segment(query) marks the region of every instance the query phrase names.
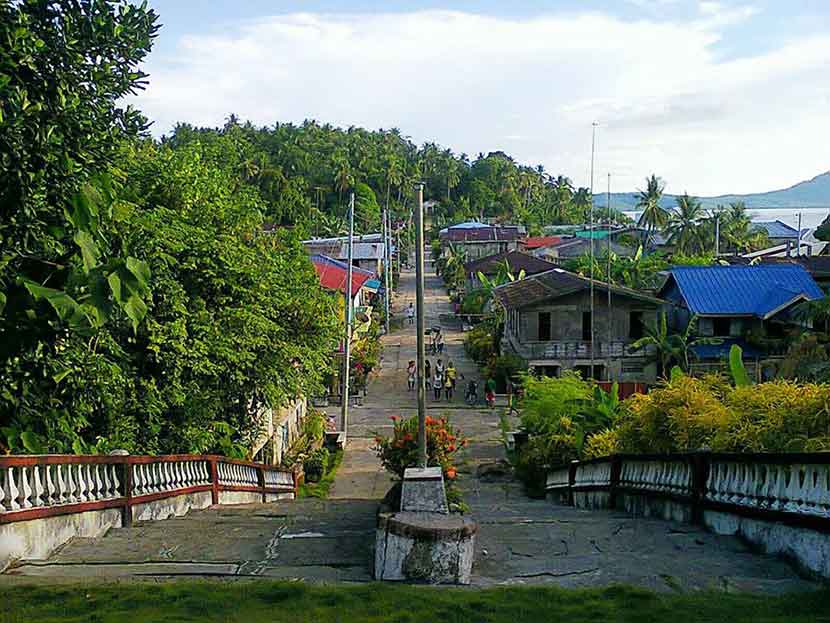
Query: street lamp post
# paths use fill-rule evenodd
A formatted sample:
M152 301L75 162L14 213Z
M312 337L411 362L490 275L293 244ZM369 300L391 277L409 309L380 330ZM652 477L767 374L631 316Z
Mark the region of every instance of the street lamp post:
M416 279L416 321L417 343L417 382L418 422L419 466L425 468L427 464L426 413L426 394L425 363L426 359L424 337L425 332L424 301L424 252L423 201L423 183L417 183L415 187L416 196L415 213Z

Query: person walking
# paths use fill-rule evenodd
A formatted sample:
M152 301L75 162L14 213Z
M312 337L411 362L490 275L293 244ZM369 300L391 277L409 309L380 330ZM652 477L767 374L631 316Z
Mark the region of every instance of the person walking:
M436 371L433 378L433 383L434 397L435 401L440 400L444 382L443 380L443 376Z
M416 381L416 371L417 373L416 363L413 359L408 362L407 373L408 391L413 391L415 387Z
M409 325L413 325L415 320L415 309L412 302L410 302L406 312L407 317Z
M427 359L424 364L424 378L425 380L428 385L431 378L431 364L429 360Z
M512 380L508 374L505 383L505 392L507 396L508 410L508 417L515 410L514 399L514 386Z
M455 367L451 359L447 364L445 375L451 382L453 391L456 388L458 376L459 378L464 379L464 375L459 373Z
M444 340L443 333L439 331L436 336L435 340L438 354L442 354L444 347Z
M442 381L444 380L445 368L444 363L443 365L442 359L439 358L436 363L435 368L435 373L440 375Z
M448 374L445 374L444 386L446 401L451 402L453 397L454 383L450 378Z
M491 375L486 382L485 387L485 396L487 404L490 407L491 411L495 408L495 403L496 383L495 379Z

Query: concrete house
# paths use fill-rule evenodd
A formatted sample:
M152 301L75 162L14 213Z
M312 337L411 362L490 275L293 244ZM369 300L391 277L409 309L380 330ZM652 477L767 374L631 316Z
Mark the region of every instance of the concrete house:
M468 262L464 266L467 277L466 288L468 292L481 287L481 283L478 275L479 271L487 277L495 277L506 265L509 269L510 273L517 277L523 272L527 276L533 275L553 269L556 265L521 251L508 251Z
M594 281L594 304L592 313L590 296L591 280L557 268L496 288L496 297L505 310L504 350L520 355L536 373L557 377L565 370L577 370L584 378L631 383L652 382L656 380L657 369L653 353L646 349L632 351L632 344L644 335L644 327L656 324L663 301L630 289Z
M439 233L439 239L444 250L451 245L456 249L465 253L468 260L473 260L517 249L520 241L524 235L524 228L518 226L498 225L491 225L479 222L466 222L443 229Z
M741 347L748 372L760 381L773 377L784 354L786 337L801 332L805 328L794 312L798 305L806 301L823 298L824 294L805 267L795 262L757 265L722 265L699 267L688 266L673 268L658 295L668 302L668 318L670 327L677 332L684 331L693 318L697 319L696 335L718 339L717 344L693 346L692 371L703 372L722 368L733 343Z

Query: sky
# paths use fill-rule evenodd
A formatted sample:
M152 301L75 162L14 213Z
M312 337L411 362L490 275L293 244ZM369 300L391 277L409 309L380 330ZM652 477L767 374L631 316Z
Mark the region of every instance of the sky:
M643 187L646 175L657 174L667 182L667 192L701 195L758 192L786 187L830 169L830 5L826 0L575 0L383 1L149 0L164 27L144 68L150 75L150 85L134 102L152 121L155 135L167 134L178 121L201 126L220 126L231 112L258 125L314 119L343 127L398 128L418 144L431 140L471 157L501 149L521 162L571 177L577 185L590 186L592 124L596 121L595 191L605 191L610 172L612 192L630 191Z

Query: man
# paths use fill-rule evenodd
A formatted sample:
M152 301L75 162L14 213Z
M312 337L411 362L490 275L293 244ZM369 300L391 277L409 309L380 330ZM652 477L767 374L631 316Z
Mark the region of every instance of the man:
M410 325L414 324L415 318L415 309L412 302L410 302L406 312L408 320L408 324Z

